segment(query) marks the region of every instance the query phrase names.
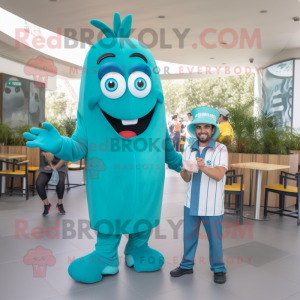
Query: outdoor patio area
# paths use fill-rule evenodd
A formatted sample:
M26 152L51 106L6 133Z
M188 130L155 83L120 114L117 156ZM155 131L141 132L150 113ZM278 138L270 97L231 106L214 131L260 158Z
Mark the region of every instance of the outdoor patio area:
M300 279L298 270L300 266L300 234L296 219L281 217L277 215L271 216L271 221L248 221L244 218L244 225L240 227L236 218L224 214L224 237L223 243L224 251L224 259L228 273L226 283L222 285L213 284L213 274L210 270L208 241L205 237L205 229L201 227L198 247L195 261L194 274L176 278L171 277L169 272L179 265L183 252L183 210L187 186L177 173L167 169L160 227L153 230L149 245L162 253L165 258L165 263L161 270L151 273L138 273L124 264L124 249L127 238L123 236L119 249L120 265L118 274L104 277L100 282L88 285L74 281L68 274L68 266L71 260L86 255L94 250L95 240L95 233L89 229L90 239L86 236L83 230L89 223L85 186L74 188L65 193L63 201L66 212L64 216L58 214L55 208L57 197L54 191L48 191L48 197L53 206L48 217L42 217L43 207L42 202L38 196L30 196L27 202L23 196L2 196L0 200L0 287L2 299L19 300L49 299L53 300L90 299L126 299L130 300L149 299L179 300L184 299L222 299L226 300L259 299L284 299L295 300L300 299ZM51 251L56 260L53 266L48 265L44 277L34 277L33 266L24 264L23 259L29 249L35 249L39 245ZM55 226L58 228L55 238L49 238L49 232L31 234L32 230L41 231L40 227L46 231ZM73 182L81 182L82 172L72 172L69 179ZM26 226L25 234L15 235L16 229L22 227L21 223ZM65 229L71 227L72 231Z

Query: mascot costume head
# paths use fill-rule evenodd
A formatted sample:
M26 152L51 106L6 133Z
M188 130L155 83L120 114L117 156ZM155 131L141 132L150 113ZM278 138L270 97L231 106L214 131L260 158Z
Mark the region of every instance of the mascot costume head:
M35 128L30 130L34 135L27 133L23 135L31 141L26 143L28 147L39 147L66 161L75 161L85 156L86 189L91 228L98 231L96 247L95 251L72 262L69 267L69 273L73 279L87 283L97 282L106 274L114 274L118 272L118 247L122 234L129 234L129 238L125 251L125 258L128 266L133 266L136 271L155 271L161 268L164 262L163 255L148 246L151 229L159 225L161 210L165 171L165 163L179 173L182 162L181 157L174 149L170 140L166 125L165 110L161 83L154 58L151 52L144 44L130 37L132 16L128 14L121 22L119 13L114 14L113 29L98 20L91 20L91 24L100 29L106 37L95 43L87 54L83 68L77 117L77 127L72 138L62 137L50 123L42 124L47 130ZM89 261L93 260L94 264L80 263L80 260Z

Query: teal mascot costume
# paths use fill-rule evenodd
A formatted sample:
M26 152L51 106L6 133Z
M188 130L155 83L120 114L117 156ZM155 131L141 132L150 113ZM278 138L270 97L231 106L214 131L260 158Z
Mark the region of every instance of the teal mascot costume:
M28 147L38 147L64 160L73 162L85 157L86 189L91 228L98 231L95 251L72 262L69 267L69 274L74 280L86 283L93 283L101 280L103 274L114 274L119 271L118 248L122 234L130 234L125 250L125 260L128 266L133 267L138 272L158 271L164 264L164 256L148 246L151 229L159 225L162 202L166 162L170 169L180 172L182 161L181 155L174 150L167 130L164 101L159 73L151 51L142 43L130 37L132 19L132 15L127 15L121 22L119 13L114 14L113 29L98 20L91 20L91 24L100 29L105 36L93 45L87 55L84 63L77 116L77 126L72 138L62 137L50 123L43 123L44 129L32 128L30 133L24 133Z

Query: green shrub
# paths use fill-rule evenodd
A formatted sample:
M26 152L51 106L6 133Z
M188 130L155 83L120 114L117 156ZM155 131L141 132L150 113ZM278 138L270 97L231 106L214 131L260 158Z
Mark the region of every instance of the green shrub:
M13 127L12 128L11 123L0 123L0 143L3 143L4 145L11 146L25 146L28 140L23 137L23 133L28 132L30 132L30 129L35 126L26 124L22 122L21 121L20 125ZM71 130L75 131L70 126L66 128L65 124L60 123L62 122L57 122L52 120L50 122L58 131L62 136L70 136L67 134L70 134ZM67 125L71 122L67 121L66 123ZM76 126L76 120L75 122L75 128Z
M77 123L77 119L72 119L68 117L68 118L62 121L61 120L61 125L64 127L65 133L67 137L72 137L72 135L73 135L76 128Z
M283 128L278 126L276 118L274 115L263 112L258 100L254 99L243 103L241 102L236 103L230 108L228 108L230 114L229 121L233 129L234 135L234 140L230 143L229 139L221 141L227 146L229 152L234 153L274 154L289 154L291 150L300 150L300 134L295 132L290 127ZM253 106L258 107L255 116L253 116L254 112Z

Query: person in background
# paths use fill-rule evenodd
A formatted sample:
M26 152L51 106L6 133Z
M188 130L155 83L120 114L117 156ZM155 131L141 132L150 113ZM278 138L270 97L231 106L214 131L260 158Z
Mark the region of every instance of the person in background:
M176 151L179 152L180 150L180 126L178 122L177 121L177 115L174 115L172 118L172 123L169 128L170 134L170 138L171 136L173 146Z
M185 142L186 131L186 127L183 123L183 118L181 117L179 118L180 132L180 152L184 152L183 151L181 148L181 142L182 140L184 144Z
M187 129L189 124L193 121L193 118L191 113L187 113L188 121L187 125L186 126L186 127L185 138L186 136L184 148L185 150L186 148L191 146L194 142L195 140L189 133Z
M50 180L52 175L53 170L58 171L59 177L59 181L57 187L56 185L56 190L58 198L58 202L56 207L60 214L65 214L65 211L62 202L65 186L65 177L68 171L67 165L66 161L62 160L55 156L51 153L42 151L40 157L40 167L38 171L40 172L37 178L36 182L36 186L37 192L44 204L44 209L43 216L47 216L49 213L52 206L49 202L47 198L46 191L46 186Z
M233 139L233 131L232 127L228 121L229 112L226 109L222 108L218 110L220 114L218 120L220 133L219 137L219 141L221 141L225 139L227 137L228 139L229 137L231 142Z
M178 122L180 126L180 133L181 137L186 135L186 127L183 123L183 118L181 118L183 117L179 118L179 122Z
M180 126L180 131L181 135L184 135L185 131L185 127L186 127L183 123L183 119L181 116L179 119L179 122L178 122Z

